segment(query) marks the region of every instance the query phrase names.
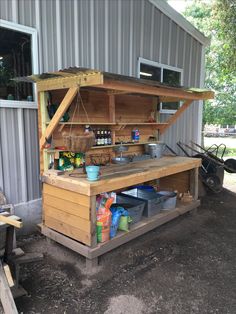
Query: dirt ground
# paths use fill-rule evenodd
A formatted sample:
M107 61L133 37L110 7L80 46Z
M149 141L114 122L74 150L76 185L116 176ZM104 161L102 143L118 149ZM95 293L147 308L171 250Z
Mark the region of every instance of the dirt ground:
M39 234L19 240L19 245L27 252L44 252L44 258L42 262L33 263L22 268L21 275L21 283L28 292L28 296L19 298L16 302L19 312L32 314L37 313L73 313L138 314L145 313L178 314L203 313L236 314L236 205L236 194L225 189L221 193L208 195L202 199L202 204L195 215L187 214L132 241L108 253L100 258L100 265L94 274L86 274L84 264L84 258L53 242L49 242Z

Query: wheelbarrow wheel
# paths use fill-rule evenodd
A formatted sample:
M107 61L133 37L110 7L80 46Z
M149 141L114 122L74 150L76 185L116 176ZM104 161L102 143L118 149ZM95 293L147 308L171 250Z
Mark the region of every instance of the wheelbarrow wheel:
M222 186L220 178L216 175L212 174L209 174L205 176L204 181L205 184L212 192L217 193L221 192L222 190Z
M232 158L228 159L224 162L224 169L229 173L236 173L236 160Z

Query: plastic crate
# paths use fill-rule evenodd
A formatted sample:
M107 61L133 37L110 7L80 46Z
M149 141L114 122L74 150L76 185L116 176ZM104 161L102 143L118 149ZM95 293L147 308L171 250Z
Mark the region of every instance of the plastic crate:
M118 205L121 206L128 211L130 216L132 219L131 225L132 224L139 222L141 219L145 205L145 202L141 200L136 199L125 195L118 194L116 197L116 204L114 205Z
M135 199L140 200L145 202L145 208L144 206L143 216L148 217L149 217L153 216L157 214L161 211L165 197L164 196L159 194L154 191L148 191L141 189L136 188L131 190L123 191L120 195L125 195Z

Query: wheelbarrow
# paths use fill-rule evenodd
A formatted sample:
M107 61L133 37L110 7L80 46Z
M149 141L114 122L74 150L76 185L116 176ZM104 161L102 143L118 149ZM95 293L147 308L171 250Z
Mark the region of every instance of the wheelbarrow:
M203 184L214 193L219 193L222 189L223 180L219 177L219 168L223 169L222 168L222 166L218 164L215 160L202 153L201 153L190 146L179 141L177 145L184 153L187 157L200 158L202 159L202 164L200 168L199 175L200 178ZM192 156L187 152L185 148L187 148L195 152L196 154Z
M223 144L218 145L214 144L212 145L207 149L206 149L200 145L191 141L192 144L201 149L204 153L204 155L206 155L210 158L214 160L219 166L223 166L224 170L228 172L229 173L236 173L236 160L232 158L230 158L224 161L223 159L226 149L226 145L222 143ZM222 148L222 152L221 150Z

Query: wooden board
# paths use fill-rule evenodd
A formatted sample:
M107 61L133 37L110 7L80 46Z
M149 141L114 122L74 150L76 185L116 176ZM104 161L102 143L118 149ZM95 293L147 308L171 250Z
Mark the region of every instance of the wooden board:
M8 282L3 269L2 263L0 261L0 297L3 308L5 313L8 314L17 314L18 312L12 295Z
M177 174L175 174L161 178L160 180L159 187L160 190L167 190L178 191L178 193L182 193L187 192L190 190L190 175L189 171L184 171L186 172L181 172Z
M160 96L167 96L176 98L177 97L181 100L196 100L213 99L214 97L214 92L208 91L209 92L196 93L189 91L188 91L181 89L169 87L162 87L143 85L139 84L136 82L127 82L120 80L118 81L109 79L105 79L103 84L102 85L98 85L97 88L101 88L101 89L121 91L125 92L134 93L145 95Z
M45 131L42 135L40 139L40 149L42 149L46 141L46 140L50 138L53 132L57 126L60 120L64 114L67 110L73 100L75 96L78 92L79 91L78 87L71 87L67 92L56 112L50 122Z
M175 122L184 111L191 105L192 101L193 100L189 100L185 101L181 107L176 111L174 115L172 115L166 122L168 123L163 127L161 128L160 133L161 134L163 134L169 127L175 123Z
M51 79L46 79L39 82L37 82L37 90L40 91L46 91L60 89L75 87L80 86L87 86L101 84L103 83L103 75L101 72L97 72L93 72L79 75L72 77L68 74L67 73L67 77L62 77Z
M59 209L56 207L51 206L44 204L43 203L45 216L49 217L54 218L59 221L65 223L66 225L74 227L87 233L90 233L91 231L90 220L87 220L77 216L70 213L65 212L63 209ZM55 206L57 206L56 203ZM45 220L46 222L46 217Z
M88 245L91 245L93 239L92 235L94 232L94 227L91 223L91 202L89 197L73 192L55 187L50 185L44 184L43 189L43 220L45 223L45 225L66 235Z
M101 168L101 176L99 181L93 182L89 182L83 174L79 175L75 178L71 177L67 174L57 177L46 174L42 177L43 182L55 186L89 196L98 194L107 191L112 191L144 182L178 173L200 167L201 162L198 158L177 157L161 157L163 158L136 162L122 166L118 165L114 165Z
M55 218L50 217L45 214L45 226L46 226L65 235L69 237L85 244L89 246L91 245L91 236L90 232L86 232L79 229L73 226L67 224L62 221L60 221Z
M90 206L90 198L85 195L62 189L55 186L44 184L43 187L43 193L53 196L57 198L61 199L78 204L83 206L88 207Z
M129 122L127 123L144 122L148 122L152 111L153 111L153 97L148 96L130 95L116 95L116 101L115 116L116 122L122 123Z

